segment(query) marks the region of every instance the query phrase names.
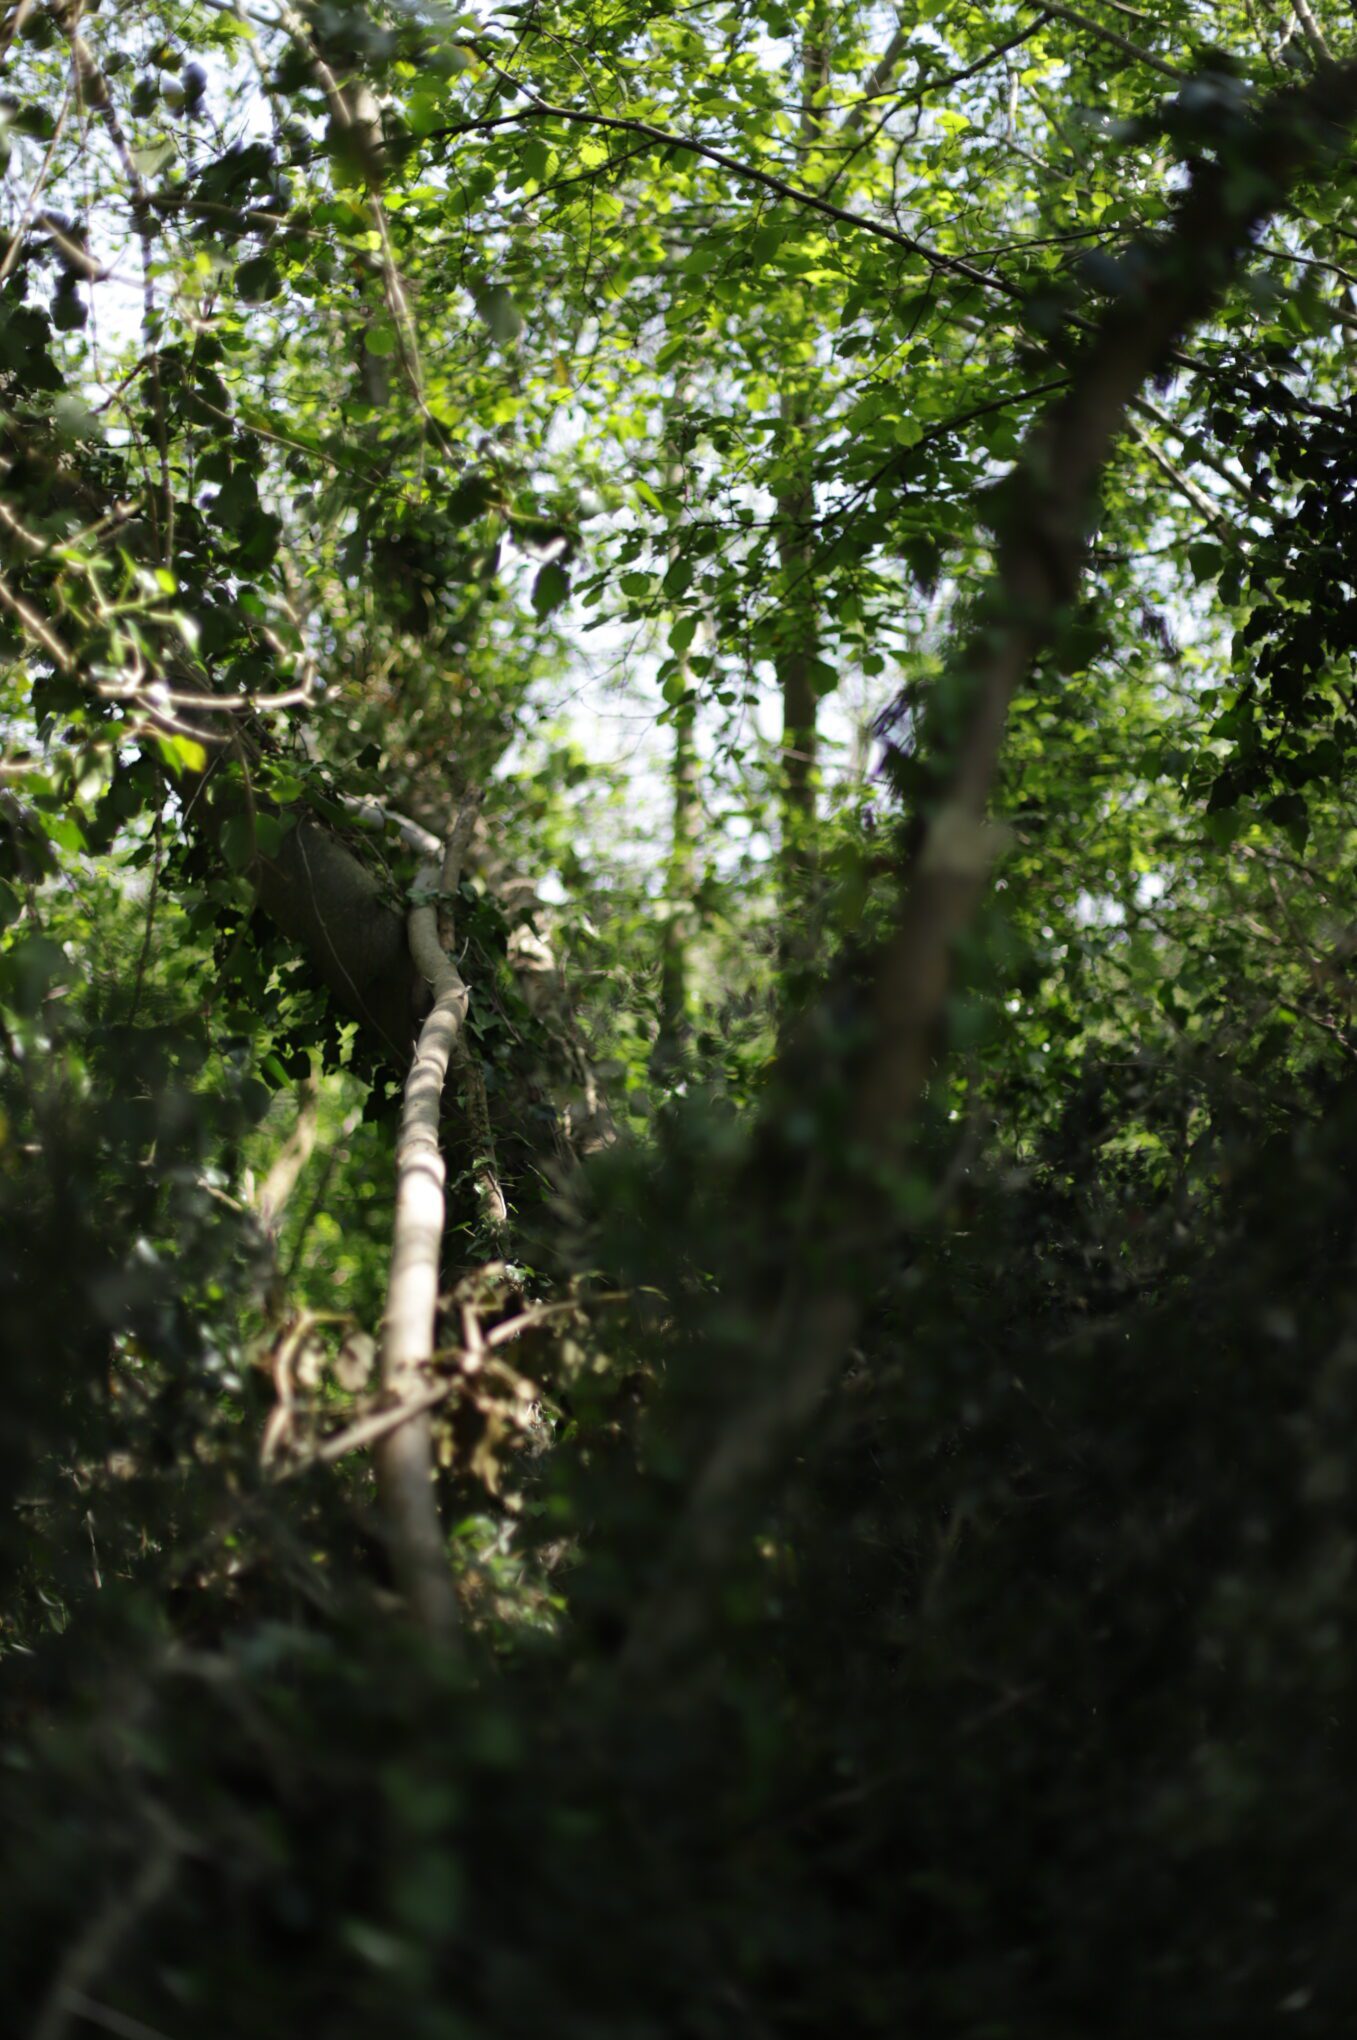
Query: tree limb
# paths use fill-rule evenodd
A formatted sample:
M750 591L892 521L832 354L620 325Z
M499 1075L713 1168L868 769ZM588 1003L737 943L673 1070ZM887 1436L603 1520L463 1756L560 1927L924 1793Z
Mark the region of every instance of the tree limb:
M1107 28L1058 0L1040 0L1043 13L1063 20L1094 39L1117 49L1131 60L1147 66L1177 84L1183 83L1183 73L1114 30Z

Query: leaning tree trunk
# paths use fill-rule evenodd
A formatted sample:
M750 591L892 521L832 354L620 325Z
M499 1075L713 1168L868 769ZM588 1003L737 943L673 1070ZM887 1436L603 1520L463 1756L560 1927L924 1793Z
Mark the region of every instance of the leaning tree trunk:
M923 746L932 788L901 863L894 925L877 950L839 978L782 1053L750 1161L730 1207L746 1217L719 1307L719 1323L741 1326L740 1377L752 1383L700 1466L625 1654L630 1670L666 1677L701 1637L717 1576L837 1375L897 1231L891 1197L944 1022L954 943L970 922L996 845L986 815L1010 702L1077 594L1097 485L1136 393L1220 301L1260 223L1304 173L1342 145L1357 113L1357 60L1324 70L1307 87L1279 93L1196 170L1166 232L1145 241L1124 272L1135 279L1089 337L1064 393L1034 424L996 510L996 568L970 637L936 688Z

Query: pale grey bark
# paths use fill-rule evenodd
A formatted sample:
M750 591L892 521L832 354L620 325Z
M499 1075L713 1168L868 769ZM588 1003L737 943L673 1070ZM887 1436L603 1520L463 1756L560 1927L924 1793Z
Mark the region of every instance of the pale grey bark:
M395 1406L414 1400L427 1384L426 1371L434 1350L445 1213L445 1166L440 1139L441 1104L448 1067L465 1022L470 995L440 936L438 894L454 896L477 802L468 798L449 836L441 862L423 866L408 919L409 947L417 968L432 990L433 1002L422 1026L407 1080L396 1152L396 1189L387 1305L382 1328L380 1371L383 1390ZM431 1418L421 1412L380 1441L375 1458L395 1578L413 1613L429 1631L447 1637L456 1631L458 1612L434 1485L436 1470Z

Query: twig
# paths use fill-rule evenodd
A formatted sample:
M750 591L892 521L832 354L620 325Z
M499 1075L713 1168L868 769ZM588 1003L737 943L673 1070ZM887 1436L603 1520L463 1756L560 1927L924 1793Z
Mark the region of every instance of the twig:
M1149 399L1141 396L1132 400L1129 409L1149 419L1171 434L1190 452L1191 456L1216 474L1245 502L1252 502L1251 493L1247 484L1206 448L1202 446L1186 427L1176 421Z
M0 264L0 283L4 282L18 261L24 234L36 208L48 178L53 158L64 129L72 101L75 86L76 66L73 58L71 75L58 113L53 132L32 186L25 201Z
M170 2040L162 2029L152 2027L140 2020L79 1992L68 1992L65 2001L66 2008L85 2022L115 2036L115 2040Z
M274 1159L254 1200L260 1224L266 1233L276 1236L281 1213L297 1184L314 1150L318 1131L320 1088L317 1072L313 1069L298 1083L298 1108L295 1123Z
M447 1401L459 1389L458 1375L411 1390L401 1401L371 1413L321 1443L304 1458L290 1464L277 1476L280 1481L296 1479L318 1465L328 1465L378 1442ZM573 1313L606 1303L631 1301L632 1291L616 1291L579 1299L533 1305L484 1333L478 1329L481 1350L490 1351L519 1337L526 1329L555 1315ZM458 1363L464 1372L474 1371L470 1363L482 1356L468 1345L441 1349L428 1357L436 1361Z
M75 659L56 634L26 602L11 591L2 575L0 575L0 605L7 609L61 671L69 673L75 665Z

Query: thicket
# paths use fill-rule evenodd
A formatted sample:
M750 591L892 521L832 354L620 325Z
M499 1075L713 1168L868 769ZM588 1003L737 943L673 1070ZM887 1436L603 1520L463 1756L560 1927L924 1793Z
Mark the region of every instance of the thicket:
M1336 9L1168 0L997 8L532 1L475 17L432 4L17 1L0 16L0 1913L8 2029L33 2039L539 2035L1341 2036L1353 2017L1357 1720L1357 1138L1353 745L1357 69Z

